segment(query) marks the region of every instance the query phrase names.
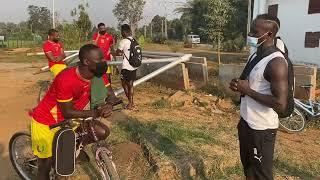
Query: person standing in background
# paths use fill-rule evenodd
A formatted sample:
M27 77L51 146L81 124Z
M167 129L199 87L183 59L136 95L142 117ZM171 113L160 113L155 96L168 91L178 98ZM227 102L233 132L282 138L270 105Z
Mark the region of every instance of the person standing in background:
M104 60L107 61L111 61L111 58L110 49L114 43L114 40L112 35L108 33L106 27L104 23L99 23L98 26L98 32L94 33L93 38L93 43L97 45L102 51L104 56ZM111 66L109 66L107 72L106 71L109 81L110 83L111 81L111 74L112 70Z
M60 36L58 31L54 29L50 29L48 33L48 39L43 45L43 50L48 60L48 64L51 72L53 73L54 77L55 77L63 70L67 67L67 66L63 60L67 57L66 56L64 52L62 43L60 41Z

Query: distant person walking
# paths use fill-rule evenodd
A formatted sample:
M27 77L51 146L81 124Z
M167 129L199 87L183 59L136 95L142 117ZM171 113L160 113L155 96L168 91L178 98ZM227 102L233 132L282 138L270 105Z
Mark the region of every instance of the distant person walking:
M58 31L54 29L50 29L48 33L48 39L43 45L43 50L48 60L49 67L54 76L56 76L63 70L67 67L67 66L63 60L67 57L66 56L64 52L62 43L60 41L60 36Z
M248 44L258 50L252 55L251 55L240 79L233 79L230 84L230 89L234 91L242 94L240 112L241 118L238 127L238 131L240 146L240 155L245 175L247 180L273 180L273 158L276 135L279 124L279 115L286 111L288 104L288 86L288 62L278 48L274 44L274 40L280 27L280 22L278 18L265 14L258 16L252 23L251 29L248 38Z
M122 55L123 57L123 61L121 73L122 87L123 85L124 90L129 102L127 106L126 105L126 109L130 110L134 110L135 109L133 97L134 95L134 90L133 83L136 79L136 72L137 68L132 66L129 61L129 60L131 56L132 52L130 52L131 48L131 44L135 41L133 37L132 36L132 32L130 26L127 24L125 24L121 26L121 33L123 38L120 42L117 51L116 50L117 55Z
M98 26L98 32L94 33L93 38L92 37L94 44L96 44L102 51L104 56L104 60L107 61L111 61L111 51L110 49L114 43L114 40L112 35L108 33L106 27L104 23L99 23ZM108 76L109 82L111 82L111 76L112 68L113 67L109 66L107 72L106 72Z

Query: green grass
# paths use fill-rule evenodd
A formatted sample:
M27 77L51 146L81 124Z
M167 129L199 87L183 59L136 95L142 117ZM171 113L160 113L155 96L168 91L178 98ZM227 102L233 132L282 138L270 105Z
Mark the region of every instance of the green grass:
M11 53L7 51L1 50L0 51L0 62L11 63L24 63L41 62L47 62L47 60L42 56L29 56L25 55L28 53Z
M39 46L39 43L36 42L31 40L32 41L26 40L6 40L8 41L0 42L0 46L5 45L6 48L29 48L37 46Z
M319 176L320 171L318 170L313 169L309 167L306 167L298 165L292 162L289 161L291 160L285 160L287 161L277 159L274 163L275 168L277 173L287 175L294 176L298 177L302 179L315 179L318 174ZM320 163L319 166L320 168Z
M171 106L170 102L166 99L162 98L161 99L154 101L151 105L153 108L158 109L170 108Z

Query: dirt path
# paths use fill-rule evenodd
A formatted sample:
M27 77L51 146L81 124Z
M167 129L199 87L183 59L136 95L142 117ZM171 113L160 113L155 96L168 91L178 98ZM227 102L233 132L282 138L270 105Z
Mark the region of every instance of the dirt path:
M17 131L22 130L27 130L30 121L26 111L31 108L35 105L38 89L36 84L39 80L48 78L48 74L43 74L35 76L31 73L37 70L32 64L14 63L0 63L0 101L2 102L0 105L0 121L2 127L0 133L0 179L12 179L15 174L10 164L8 154L8 145L10 137Z

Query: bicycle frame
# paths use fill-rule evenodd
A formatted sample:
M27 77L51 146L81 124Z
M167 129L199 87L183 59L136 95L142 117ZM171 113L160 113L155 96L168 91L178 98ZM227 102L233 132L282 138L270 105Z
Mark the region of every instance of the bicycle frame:
M319 108L320 104L320 103L316 102L315 102L310 99L307 102L307 104L302 102L301 100L295 98L294 101L296 106L300 108L310 115L314 117L319 116L320 116L320 111L317 113L315 112L314 107L318 106Z

